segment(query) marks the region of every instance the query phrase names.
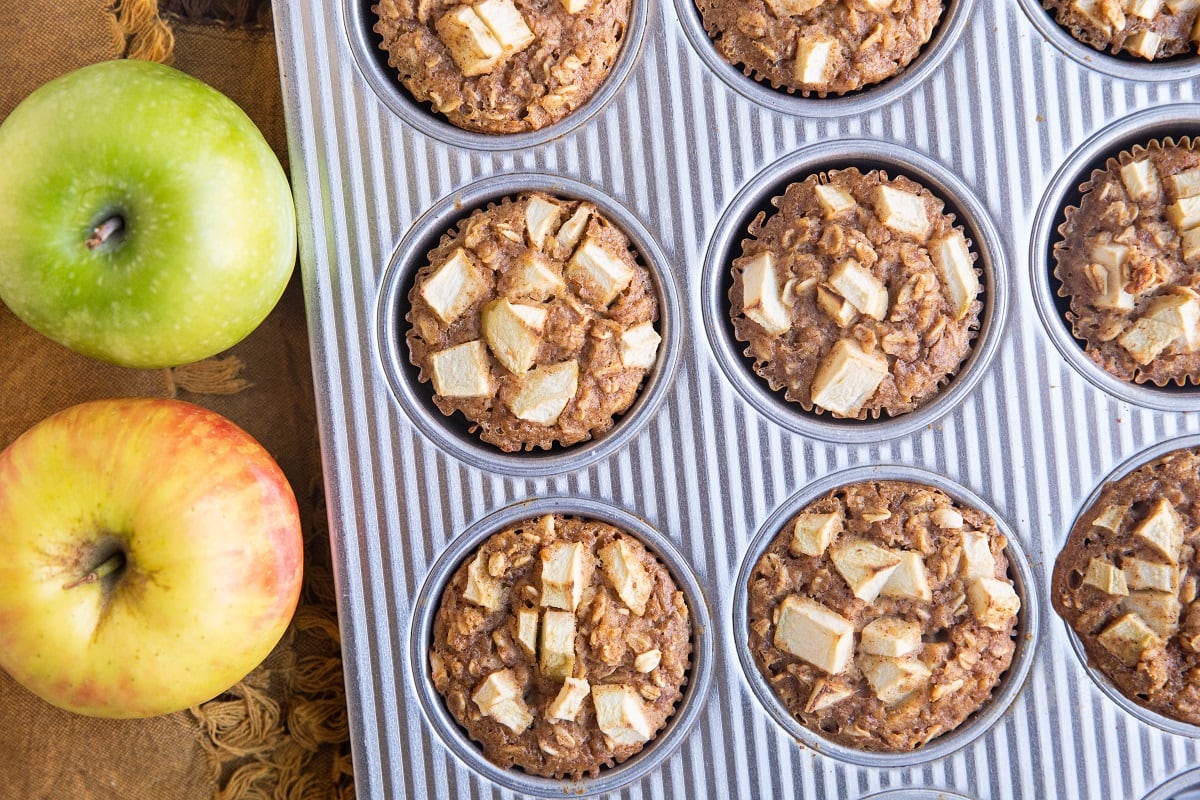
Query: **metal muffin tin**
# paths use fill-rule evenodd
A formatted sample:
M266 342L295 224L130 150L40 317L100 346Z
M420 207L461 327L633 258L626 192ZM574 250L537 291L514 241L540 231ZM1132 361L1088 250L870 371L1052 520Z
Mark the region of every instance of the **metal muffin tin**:
M935 422L971 392L997 351L1007 313L1008 271L999 235L984 206L956 176L922 154L887 142L853 139L809 145L766 167L742 189L726 210L712 238L703 264L704 322L708 339L720 368L739 393L765 417L800 434L832 442L867 442L910 434ZM865 172L878 167L892 177L905 174L944 201L944 213L953 214L955 227L962 227L977 257L976 268L980 271L983 307L971 349L958 370L924 406L906 414L874 420L849 420L805 410L798 404L784 399L782 391L772 392L767 381L753 372L752 359L744 354L747 345L735 338L730 316L729 290L732 285L731 263L738 257L750 223L760 211L775 212L771 199L784 193L788 185L816 173L854 166Z
M1015 649L1010 666L1001 677L989 700L958 727L936 738L917 750L906 752L879 752L850 747L833 741L800 724L787 710L762 674L747 646L737 648L738 660L752 693L787 735L824 754L855 765L884 768L905 767L942 758L966 746L993 726L1005 713L1024 685L1038 644L1041 619L1039 596L1033 574L1015 533L987 502L970 490L931 472L897 465L862 466L830 475L808 484L773 512L751 542L734 582L733 631L736 642L749 641L748 582L756 563L793 516L832 490L855 483L888 480L905 481L938 488L960 504L977 509L992 517L1008 542L1004 552L1009 562L1009 575L1022 604L1015 636Z
M1084 67L1096 70L1112 77L1141 82L1168 81L1200 78L1200 59L1194 52L1158 61L1149 61L1133 55L1098 50L1074 37L1069 30L1057 23L1054 13L1043 6L1041 0L1019 0L1020 6L1039 33L1064 54Z
M1144 798L1144 800L1200 800L1200 767L1188 771L1169 780L1157 787Z
M1088 357L1081 341L1074 337L1065 315L1069 307L1069 300L1058 295L1060 283L1054 274L1056 262L1052 248L1063 239L1057 230L1065 220L1064 207L1079 205L1082 197L1079 187L1092 179L1093 170L1103 169L1107 160L1137 145L1145 145L1151 141L1184 136L1200 137L1200 104L1165 105L1136 112L1102 129L1077 148L1058 170L1042 199L1035 217L1029 257L1030 275L1039 314L1050 338L1066 360L1096 387L1128 402L1166 411L1191 411L1200 409L1200 387L1192 385L1182 387L1172 384L1160 387L1152 383L1140 384L1122 380L1108 373Z
M1062 623L1071 646L1081 665L1100 690L1114 703L1130 714L1147 724L1157 727L1169 733L1196 738L1200 736L1200 727L1176 720L1146 708L1124 695L1112 681L1098 669L1091 666L1082 641L1072 628L1063 619ZM1105 486L1125 476L1144 465L1177 450L1200 447L1200 436L1188 436L1160 443L1134 455L1119 465L1099 483L1091 494L1081 505L1072 525L1071 530L1099 499Z
M648 231L627 209L597 190L577 181L548 175L518 174L485 179L446 196L416 222L398 245L383 279L376 314L375 343L388 384L416 427L448 453L484 470L528 476L550 475L581 467L612 454L638 433L660 406L677 368L680 355L680 301L667 258ZM470 424L458 413L448 419L434 404L431 384L417 381L418 369L411 364L405 335L409 325L404 319L409 309L408 296L417 271L427 263L427 254L438 245L441 238L475 210L525 191L541 191L561 198L586 200L598 208L603 216L625 233L650 276L659 310L656 327L661 337L657 363L648 373L635 401L608 432L592 440L565 448L504 453L469 431Z
M975 2L962 15L962 32L928 72L879 104L778 106L749 99L729 85L693 42L686 2L648 4L645 40L625 83L540 144L514 136L479 142L432 131L376 93L370 67L359 68L366 5L316 0L275 6L326 482L357 788L360 798L511 797L518 793L444 743L426 714L408 638L437 563L472 524L514 504L543 497L574 497L625 510L670 541L712 607L713 676L709 691L689 706L698 717L673 751L615 794L624 797L752 797L857 798L888 791L924 797L947 791L975 798L1139 798L1200 762L1200 738L1167 732L1129 712L1099 689L1073 652L1062 625L1045 625L1026 678L997 721L954 752L887 767L853 764L794 740L760 704L739 664L732 595L751 540L774 510L815 481L849 468L896 464L939 475L978 496L1008 524L1029 562L1045 610L1052 564L1079 506L1115 465L1153 445L1200 433L1200 414L1186 401L1167 409L1131 402L1094 385L1057 348L1039 317L1029 258L1041 201L1055 174L1094 133L1140 112L1167 106L1178 128L1188 127L1200 87L1194 79L1119 79L1067 58L1039 32L1018 0ZM862 140L917 155L950 174L992 219L1010 266L996 266L995 282L1007 293L1009 313L993 326L996 352L952 406L913 430L882 429L865 441L798 434L774 415L760 414L731 383L707 340L711 301L703 262L734 199L769 166L822 143ZM377 312L396 248L432 208L474 184L533 173L576 181L626 209L657 243L679 294L679 363L656 411L618 446L585 464L568 460L539 475L476 462L430 437L396 397L380 347Z
M472 525L452 543L433 566L419 595L409 638L408 659L421 706L444 745L466 763L497 784L521 793L545 797L590 796L611 792L642 777L655 769L679 747L702 712L703 703L710 690L713 672L714 632L706 599L689 566L667 538L640 519L617 508L590 499L564 497L520 502L497 511ZM518 769L503 770L488 762L447 710L430 677L428 663L434 620L442 593L462 562L491 536L511 524L555 513L607 522L637 537L667 568L688 602L692 633L691 663L682 697L664 728L642 751L620 764L602 771L598 778L578 781L553 780L530 775Z

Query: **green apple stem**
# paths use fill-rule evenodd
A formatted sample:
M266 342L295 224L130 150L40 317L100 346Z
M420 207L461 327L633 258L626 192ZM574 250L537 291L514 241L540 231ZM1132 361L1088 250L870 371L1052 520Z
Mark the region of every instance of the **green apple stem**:
M91 234L85 242L89 250L94 250L101 246L106 242L114 235L122 230L124 226L124 219L119 215L115 215L105 219L98 225L93 230Z
M126 560L124 553L116 552L96 567L78 579L64 585L64 591L83 585L97 582L123 567Z

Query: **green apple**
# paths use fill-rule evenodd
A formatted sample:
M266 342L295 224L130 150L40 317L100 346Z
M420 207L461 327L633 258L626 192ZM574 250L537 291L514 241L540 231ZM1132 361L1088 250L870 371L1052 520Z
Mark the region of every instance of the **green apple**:
M286 175L258 129L236 104L211 87L166 65L121 59L88 66L47 83L26 98L0 126L0 297L18 317L45 335L84 354L134 368L173 366L209 357L237 343L258 326L278 301L293 269L296 255L295 211Z
M0 452L0 666L28 689L54 705L83 714L107 717L146 717L185 709L220 694L246 676L266 657L284 633L296 608L302 577L302 537L296 501L285 476L263 447L242 429L215 412L175 400L141 398L104 400L78 405L46 418Z

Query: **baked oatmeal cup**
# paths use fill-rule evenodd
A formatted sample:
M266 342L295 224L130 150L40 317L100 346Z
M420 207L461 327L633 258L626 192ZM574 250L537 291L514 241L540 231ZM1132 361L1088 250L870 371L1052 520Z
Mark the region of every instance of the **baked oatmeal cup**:
M1053 247L1058 294L1069 300L1068 322L1090 359L1114 377L1135 383L1186 385L1200 383L1200 153L1186 137L1177 142L1169 138L1125 151L1112 158L1083 185L1080 206L1064 208L1065 222L1058 228L1061 239Z
M480 438L506 452L564 447L602 435L631 407L659 357L658 302L650 274L630 249L629 238L588 201L562 199L539 192L525 192L473 212L443 237L416 274L409 295L407 345L420 382L432 382L433 402L446 417L461 411Z
M810 503L784 525L748 573L748 649L768 686L790 715L820 738L863 751L907 753L953 731L988 703L1013 661L1022 602L1009 575L1006 538L990 515L955 500L936 487L901 480L869 480L837 487Z
M788 186L783 195L773 199L774 214L760 213L751 223L739 257L733 261L729 302L734 335L754 362L754 370L774 390L809 412L859 420L901 416L930 402L966 360L979 327L983 291L973 245L936 196L915 181L876 169L866 173L853 168L818 173Z
M1043 7L1054 15L1055 20L1077 40L1099 51L1127 54L1148 61L1163 60L1193 51L1200 38L1200 5L1190 0L1041 0Z
M1197 600L1200 565L1200 445L1173 450L1135 468L1102 486L1098 495L1079 516L1055 562L1051 586L1053 606L1079 639L1089 665L1107 677L1125 699L1153 712L1189 725L1200 725L1200 604Z
M379 0L371 9L378 18L374 28L399 80L418 103L427 103L455 127L491 135L535 131L560 121L585 104L608 77L625 42L633 0L479 0L470 4L451 0Z
M704 28L721 58L757 80L804 97L842 95L877 84L899 73L912 62L930 39L944 12L944 0L742 0L696 0Z
M458 568L443 590L433 623L428 661L432 682L455 719L482 748L484 757L501 768L517 767L532 775L559 778L592 776L641 752L668 723L683 695L692 656L689 604L666 567L634 536L606 522L555 513L513 523L485 540Z

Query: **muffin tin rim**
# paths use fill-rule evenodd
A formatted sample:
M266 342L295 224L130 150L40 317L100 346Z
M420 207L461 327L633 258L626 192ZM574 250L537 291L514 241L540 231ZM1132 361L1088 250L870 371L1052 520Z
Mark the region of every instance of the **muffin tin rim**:
M1058 280L1054 275L1055 259L1052 250L1055 243L1061 240L1057 229L1067 197L1092 178L1093 164L1112 158L1135 144L1177 135L1180 129L1192 127L1194 136L1200 136L1200 103L1173 103L1142 109L1113 121L1097 130L1073 150L1053 174L1035 209L1028 253L1030 281L1035 306L1042 328L1058 352L1076 372L1094 387L1111 396L1140 407L1163 412L1188 412L1200 408L1200 385L1179 386L1172 384L1160 387L1152 383L1140 384L1119 379L1091 360L1058 306Z
M704 711L714 676L715 644L710 602L694 569L666 534L645 519L615 504L584 496L558 495L517 501L483 515L452 538L431 565L418 590L406 634L407 673L427 722L431 725L442 745L476 774L510 790L548 798L596 796L618 790L654 772L684 743ZM639 752L619 764L602 769L598 777L579 780L545 778L528 774L518 768L502 768L485 759L480 749L448 711L427 670L429 646L439 598L463 560L490 537L509 524L551 513L566 514L608 523L637 539L663 564L687 599L691 632L690 666L681 696L663 728Z
M513 477L545 477L580 470L613 455L636 437L659 410L673 382L681 360L683 326L679 294L671 264L661 246L633 212L601 190L571 178L536 172L516 172L484 177L437 200L412 223L396 245L381 276L371 324L371 348L391 395L417 430L444 453L474 467ZM398 305L406 302L413 278L429 252L422 242L436 241L476 210L526 191L541 191L558 197L589 201L628 237L642 267L647 270L658 302L657 330L661 338L657 363L646 375L634 401L605 434L573 445L508 453L470 433L456 435L450 427L467 425L459 412L447 418L432 402L432 384L417 381L405 337L409 324L398 315Z
M852 466L807 483L777 506L751 537L737 571L732 600L732 633L742 676L759 709L801 745L846 764L859 767L902 768L928 763L950 756L988 734L1012 708L1028 682L1041 642L1042 606L1035 572L1014 530L989 502L959 482L922 468L895 463ZM802 725L783 705L761 673L749 650L748 579L756 563L790 518L808 504L835 489L856 483L887 480L907 481L937 488L955 500L989 515L1006 538L1005 554L1009 562L1009 576L1023 604L1014 636L1015 651L1008 669L1002 674L989 699L957 728L947 731L918 749L898 752L865 750L837 743Z
M390 114L430 138L450 146L470 151L496 152L530 149L565 138L581 128L619 95L640 62L657 0L632 0L630 16L617 57L607 73L588 100L556 122L539 129L514 133L485 133L463 129L411 97L386 59L386 51L379 47L379 37L373 30L376 16L370 7L379 0L336 0L343 41L350 51L355 70Z
M746 74L725 60L717 51L705 28L695 0L674 0L676 15L692 49L713 74L738 95L770 111L792 116L825 118L855 116L869 113L907 95L920 86L940 67L957 44L967 26L975 7L975 0L946 0L942 15L929 40L920 49L914 60L897 73L881 82L845 94L824 97L805 97L777 89Z
M1066 620L1059 617L1077 664L1101 693L1119 708L1140 722L1171 734L1200 739L1200 726L1173 719L1161 713L1142 706L1124 695L1116 685L1102 672L1091 665L1081 639ZM1124 477L1140 467L1177 450L1200 448L1200 433L1173 437L1144 448L1124 459L1105 474L1079 506L1062 538L1063 545L1082 517L1099 498L1107 485ZM1055 559L1061 551L1061 545Z
M1164 82L1190 79L1200 75L1200 56L1194 52L1185 58L1173 58L1165 62L1127 60L1106 50L1099 50L1075 38L1064 26L1060 25L1051 11L1042 6L1040 0L1017 0L1025 16L1038 33L1060 53L1085 70L1092 70L1114 78L1133 81Z
M1174 800L1180 791L1185 790L1195 791L1200 785L1200 767L1192 767L1170 777L1150 790L1141 800Z
M906 436L945 419L973 391L993 361L1008 324L1009 310L1008 271L1005 244L986 208L967 184L949 169L916 150L887 141L857 138L807 145L768 164L739 189L722 212L705 250L701 281L703 321L711 355L740 396L768 420L791 431L828 443L869 443ZM786 400L753 370L744 351L747 345L735 338L728 310L729 275L734 253L746 236L745 223L753 210L781 194L786 186L816 173L851 166L882 167L890 176L909 175L955 212L955 227L962 227L972 241L983 288L983 304L976 333L960 367L931 399L916 409L900 416L849 420L804 410L800 405Z

